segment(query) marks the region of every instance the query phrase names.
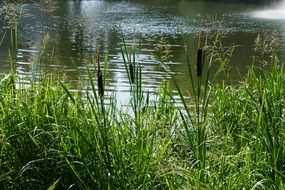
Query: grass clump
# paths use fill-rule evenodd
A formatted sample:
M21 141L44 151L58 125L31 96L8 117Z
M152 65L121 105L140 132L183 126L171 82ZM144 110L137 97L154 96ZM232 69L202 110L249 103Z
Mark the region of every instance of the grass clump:
M1 121L0 176L0 185L5 189L45 189L49 188L78 189L132 189L167 188L167 180L171 174L165 175L164 170L171 171L170 165L173 164L168 159L169 147L172 143L170 129L172 125L169 121L175 122L176 118L171 114L162 116L163 110L173 110L173 105L164 101L158 101L155 108L147 107L139 114L139 118L135 118L131 115L117 108L114 98L108 104L102 104L103 95L98 93L92 78L93 73L88 70L91 91L87 96L87 102L78 95L70 92L67 85L51 77L46 77L41 83L33 84L29 87L15 89L9 80L17 81L14 75L6 77L1 81L2 88L1 93Z
M223 179L231 179L223 185L230 185L235 189L256 187L267 189L282 189L284 181L284 109L284 77L283 66L273 62L272 68L268 71L264 71L264 76L262 77L252 68L250 69L246 80L240 87L236 88L224 86L216 91L217 98L213 102L211 111L216 116L212 118L211 135L215 143L213 147L213 152L212 156L217 159L218 162L212 165L219 168L219 172Z
M115 97L106 98L104 92L107 75L107 62L104 62L104 68L100 68L100 54L90 63L98 67L94 73L87 67L88 81L90 88L83 99L80 92L70 92L68 84L48 75L40 82L31 82L30 86L19 86L16 74L2 76L0 100L0 186L4 189L284 189L285 169L285 127L284 90L285 80L283 66L279 61L274 51L270 55L270 63L266 57L266 69L261 70L253 65L246 76L239 86L215 85L210 83L211 69L216 51L207 51L207 47L199 47L197 54L197 74L188 60L187 62L191 84L189 94L193 101L186 101L178 83L174 80L183 108L177 107L168 83L163 83L155 96L155 101L150 101L149 94L143 92L141 65L136 59L136 47L127 47L123 45L122 52L129 81L131 98L127 110L117 106ZM189 56L186 49L187 61Z

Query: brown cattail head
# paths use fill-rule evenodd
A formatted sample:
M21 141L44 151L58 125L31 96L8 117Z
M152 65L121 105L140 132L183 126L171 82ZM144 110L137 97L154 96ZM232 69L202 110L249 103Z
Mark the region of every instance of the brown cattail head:
M99 71L97 75L98 81L98 92L100 97L103 97L104 95L104 90L103 79L103 75L101 71L100 72Z
M134 83L135 81L135 52L133 52L133 62L131 59L131 54L130 52L129 59L129 65L130 77L131 83Z
M201 48L200 47L197 51L197 75L198 77L202 76L202 71L203 57L203 49Z
M97 52L96 56L97 60L97 68L98 66L97 70L97 74L98 86L98 92L100 97L102 98L104 95L104 87L103 80L103 76L102 72L100 68L100 57L98 49Z
M133 85L134 81L134 67L132 63L129 63L129 67L130 75L131 82Z

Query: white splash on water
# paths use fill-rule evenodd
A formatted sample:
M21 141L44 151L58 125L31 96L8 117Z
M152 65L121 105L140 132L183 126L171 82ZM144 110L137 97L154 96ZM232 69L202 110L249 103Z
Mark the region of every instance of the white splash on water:
M272 8L267 9L259 11L255 11L252 13L253 17L267 19L284 20L285 20L285 0L283 0L283 2L279 4Z

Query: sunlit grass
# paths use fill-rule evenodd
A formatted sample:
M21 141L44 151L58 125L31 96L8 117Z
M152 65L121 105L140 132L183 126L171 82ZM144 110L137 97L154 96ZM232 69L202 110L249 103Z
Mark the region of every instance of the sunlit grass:
M98 94L95 82L91 77L96 74L88 70L89 80L92 90L86 101L81 99L79 94L70 93L68 85L58 81L51 77L47 77L41 82L25 88L14 88L18 77L10 74L1 80L0 120L1 124L0 133L0 184L5 189L43 189L47 188L102 189L176 189L185 187L187 189L238 189L245 188L282 189L284 185L284 135L284 78L283 67L277 60L273 58L270 69L261 72L252 67L243 83L238 87L227 86L213 87L206 100L210 102L211 106L198 107L205 99L202 95L200 104L192 109L185 104L184 111L176 107L167 85L163 85L158 93L156 102L148 102L147 96L136 87L136 83L130 83L133 89L130 105L135 115L116 107L115 99L110 98L108 104L101 104L102 99ZM140 72L136 72L136 78L140 84Z
M40 82L31 81L29 86L19 85L11 57L11 73L1 77L0 86L0 188L5 189L284 189L285 172L285 101L284 90L285 80L283 67L276 55L278 51L267 51L255 59L246 76L238 86L225 85L223 81L219 86L211 83L213 61L220 63L219 70L227 74L229 59L220 56L215 49L216 45L209 47L206 42L204 47L198 47L197 56L196 73L190 59L189 51L185 48L186 61L190 82L188 91L190 100L186 100L178 82L172 77L183 108L178 106L167 81L162 83L157 93L153 95L156 100L150 101L149 93L144 93L142 79L142 67L136 59L137 47L127 47L122 38L123 44L121 49L130 89L130 97L127 110L117 105L115 95L106 99L105 85L108 72L106 59L102 69L100 65L102 58L98 52L95 59L91 59L89 65L94 65L95 72L87 66L88 93L73 92L64 79L50 75L44 76ZM156 59L166 67L163 62L168 56L161 57L157 54ZM39 56L39 61L51 60L41 58L45 53L45 47ZM261 70L258 66L263 63L267 66ZM170 50L166 49L168 55Z

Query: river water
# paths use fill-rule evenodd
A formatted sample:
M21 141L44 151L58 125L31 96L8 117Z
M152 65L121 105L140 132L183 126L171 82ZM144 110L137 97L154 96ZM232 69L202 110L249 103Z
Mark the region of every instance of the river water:
M131 47L135 44L139 46L140 52L135 56L142 66L143 85L145 90L151 93L157 91L160 83L171 74L175 77L181 87L185 90L189 89L189 82L185 58L184 45L188 45L191 63L195 68L195 54L198 44L199 35L203 42L206 35L217 32L221 33L223 37L223 46L236 45L236 49L231 59L230 81L236 82L245 74L254 54L253 48L254 40L259 33L275 31L281 40L281 49L280 56L283 61L285 46L285 4L255 4L227 3L206 1L168 0L134 0L130 1L100 0L88 0L76 1L60 1L56 7L41 7L32 2L16 7L21 10L20 24L18 30L18 43L16 49L15 67L23 83L32 80L40 80L44 73L52 73L63 74L73 84L87 80L85 59L95 53L96 49L100 50L101 54L107 54L109 61L106 87L109 94L116 91L118 99L122 102L126 101L129 88L127 76L124 66L120 48L122 44L121 35L125 37L127 46ZM162 37L168 42L172 57L165 62L170 71L167 75L164 68L154 60L152 56ZM12 49L9 35L2 30L0 39L4 36L0 49L0 67L3 72L8 72L10 68L8 61L8 49ZM45 52L44 61L39 61L41 52ZM6 25L1 21L0 26L4 27ZM42 39L46 39L45 47ZM88 87L83 87L84 91Z

